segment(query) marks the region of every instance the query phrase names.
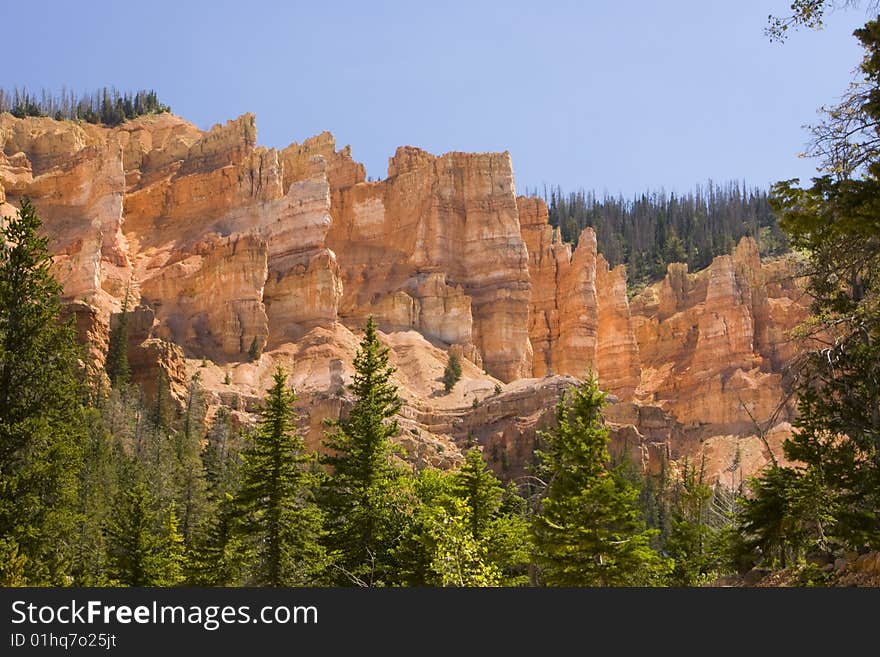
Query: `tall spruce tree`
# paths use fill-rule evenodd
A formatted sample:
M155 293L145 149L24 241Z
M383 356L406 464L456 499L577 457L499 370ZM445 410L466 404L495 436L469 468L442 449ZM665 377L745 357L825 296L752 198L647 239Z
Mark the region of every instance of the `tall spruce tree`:
M239 489L240 461L240 436L233 428L229 411L224 407L219 407L209 429L205 447L201 454L206 477L208 510L204 530L199 537L190 559L190 579L195 585L228 586L244 581L245 553L237 525L239 518L235 497Z
M34 206L25 197L15 218L6 218L0 230L0 542L4 554L0 556L0 578L34 585L64 583L68 571L77 494L77 476L80 470L83 429L80 386L77 375L78 350L72 325L59 321L61 285L51 275L52 260L47 248L47 239L38 235L41 223ZM6 573L6 565L15 563L19 575L13 578Z
M174 445L176 454L175 483L180 511L180 528L189 554L196 548L197 537L202 530L208 514L207 485L205 469L201 454L201 445L204 434L204 420L207 410L198 373L191 380L187 396L181 427L174 435Z
M284 586L315 584L325 568L324 550L320 542L322 535L322 515L314 498L316 472L309 466L315 460L305 453L304 444L296 429L294 412L295 394L288 388L284 371L279 367L273 377L274 383L268 394L258 427L243 455L241 470L241 487L236 498L241 518L237 526L244 546L249 549L249 583L257 585Z
M455 491L458 497L463 500L469 510L470 530L474 539L479 540L484 537L492 521L498 515L504 490L500 482L487 466L479 449L473 448L466 453L464 462L454 475Z
M108 347L105 362L105 370L113 388L124 391L129 383L131 374L128 359L128 308L130 296L130 290L127 286L118 322L111 328Z
M183 539L178 530L178 523L173 504L162 505L152 493L142 478L142 474L134 466L129 472L129 485L118 494L107 528L107 576L110 583L126 586L174 586L182 583L184 576L184 550Z
M400 431L395 416L401 406L396 387L391 380L395 369L388 364L388 349L379 342L374 321L370 316L354 360L355 376L349 388L355 398L354 404L346 416L333 423L333 430L324 438L329 454L322 461L332 469L323 496L328 522L327 544L335 556L339 583L367 585L389 584L394 578L391 555L399 538L406 511L400 506L402 469L393 462L391 438Z
M569 390L557 406L557 428L541 435L547 447L538 453L541 460L540 472L547 484L539 512L533 518L532 528L536 549L536 560L545 583L552 586L608 586L657 584L672 565L651 548L650 541L656 530L647 530L637 505L638 491L619 469L609 470L608 431L602 421L601 412L606 396L599 390L597 380L591 376L586 382Z
M98 586L106 583L106 536L105 531L117 492L118 478L118 468L121 456L113 436L106 426L99 410L95 408L88 408L85 413L87 429L83 449L82 467L79 474L76 524L73 536L74 551L71 572L74 586Z

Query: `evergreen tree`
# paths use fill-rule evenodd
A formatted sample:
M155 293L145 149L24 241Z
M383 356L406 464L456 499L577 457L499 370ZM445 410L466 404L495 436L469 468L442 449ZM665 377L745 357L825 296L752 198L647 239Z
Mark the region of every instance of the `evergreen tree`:
M642 193L631 199L609 196L598 197L594 192L582 190L566 194L558 187L544 190L543 195L548 204L550 225L559 228L562 240L575 245L584 229L590 226L595 230L598 248L611 265L626 264L628 289L632 292L665 275L668 263L685 262L692 271L707 267L715 256L730 253L740 238L748 235L758 240L762 255L778 255L787 251L788 244L768 200L768 192L758 189L749 189L737 181L719 185L711 181L684 195L668 194L662 190Z
M249 347L248 352L248 356L250 361L255 361L259 359L261 352L260 346L256 336L255 336L252 341Z
M77 517L73 538L73 560L71 572L74 586L99 586L105 583L106 556L107 550L104 529L109 521L109 517L117 491L118 466L120 457L114 444L114 436L107 430L99 409L91 408L85 412L87 428L83 450L82 468L79 474L79 495L76 508Z
M233 429L229 412L225 407L219 407L208 432L205 448L201 454L206 478L208 506L206 526L191 554L191 569L190 578L193 584L211 586L228 586L238 584L244 580L245 552L238 526L239 512L234 500L239 488L240 449L238 436Z
M237 490L240 460L241 441L237 431L233 427L230 412L225 406L221 406L216 412L209 428L204 449L201 454L206 478L208 494L213 500L218 501L225 497L225 493L233 493Z
M234 498L231 494L228 494L214 506L214 513L210 516L206 530L199 540L198 547L189 557L189 579L192 584L202 586L234 586L250 580L246 571L249 564L248 553L240 530L239 511Z
M880 223L880 49L880 20L874 19L855 32L866 51L861 66L862 79L852 86L839 105L826 111L826 119L813 129L812 155L822 158L822 174L806 189L796 180L774 184L772 200L794 245L808 254L809 290L813 299L813 316L807 329L821 338L817 348L804 356L795 381L800 402L795 434L784 445L786 457L800 464L791 470L770 471L774 478L757 489L774 504L790 511L785 519L760 514L750 520L753 534L774 536L779 522L785 522L781 539L796 555L803 549L855 550L880 548L880 367Z
M174 434L176 464L175 471L175 485L180 513L180 529L189 555L195 550L197 537L202 530L208 514L207 486L205 470L201 455L201 445L204 434L204 420L207 410L200 384L199 376L197 373L190 382L181 429Z
M449 393L460 379L462 375L461 363L458 355L453 353L449 357L447 364L444 370L443 379L445 392Z
M499 511L504 490L501 484L484 462L481 451L477 448L472 448L466 453L464 462L454 475L455 493L465 504L469 512L471 534L476 541L484 537L491 522L497 515Z
M747 552L751 561L759 561L768 566L779 566L783 568L792 565L804 556L804 549L809 541L809 534L799 511L797 502L802 476L792 467L769 466L764 472L750 480L750 495L744 498L739 516L741 534L743 539L741 550Z
M735 531L732 518L719 517L712 507L714 490L702 481L702 473L685 463L681 477L672 488L672 500L668 503L670 518L670 527L662 544L666 552L675 561L669 582L672 586L695 586L707 583L732 570L729 557L729 545L731 532Z
M19 580L33 585L61 583L68 571L77 495L77 476L80 470L83 429L80 386L77 375L78 350L72 324L59 322L61 285L50 275L52 260L47 248L47 239L38 235L40 220L33 205L25 197L16 217L7 218L0 231L0 541L4 541L4 551L21 564Z
M504 487L485 462L479 449L473 448L466 453L464 463L453 474L453 495L463 502L465 514L473 540L485 553L483 560L497 571L500 582L506 585L525 584L529 560L529 538L524 506L516 503L525 503L514 490L505 491Z
M130 369L128 359L128 317L129 289L127 288L118 322L110 329L109 342L105 363L105 368L112 387L124 391L130 382Z
M0 88L0 112L9 112L17 118L47 116L59 120L81 120L91 123L102 123L112 126L121 124L125 120L152 113L170 112L170 107L159 102L155 91L142 90L135 93L129 92L121 93L114 88L102 90L79 97L63 88L60 94L55 95L43 88L41 96L16 87L11 94Z
M126 586L172 586L183 582L184 552L183 540L178 531L176 514L173 505L161 506L139 475L135 475L136 482L122 491L116 502L107 530L108 560L108 578L111 583Z
M293 407L296 397L292 390L287 388L285 372L279 367L273 378L274 382L262 411L259 426L243 455L241 470L241 486L236 499L241 515L238 527L242 541L249 550L249 584L274 586L290 586L314 583L325 566L324 552L319 542L322 536L322 516L314 499L315 473L308 467L312 459L304 453L304 444L296 429Z
M402 499L409 494L411 506L409 522L404 526L400 536L393 547L390 560L394 563L394 578L391 584L405 586L429 586L438 584L438 572L434 566L437 553L438 521L441 517L441 509L452 514L453 490L453 472L426 467L410 478L403 478L399 480L404 490L398 489L395 494Z
M617 470L609 470L608 431L600 416L606 395L600 391L596 380L591 376L586 382L570 390L557 405L557 428L541 435L548 447L539 453L541 460L540 472L548 484L539 511L534 517L532 527L536 548L536 559L545 583L554 586L601 586L654 584L672 565L649 546L657 530L647 530L636 505L638 490Z
M328 520L328 545L337 558L336 566L340 574L339 583L388 584L395 575L390 557L406 520L406 510L401 504L403 470L392 461L392 438L400 431L395 416L401 405L396 386L390 381L395 369L388 364L388 349L379 342L374 321L370 316L354 361L355 377L349 388L355 397L354 404L346 416L333 423L333 430L326 436L325 445L330 453L323 460L332 470L326 487L324 499Z

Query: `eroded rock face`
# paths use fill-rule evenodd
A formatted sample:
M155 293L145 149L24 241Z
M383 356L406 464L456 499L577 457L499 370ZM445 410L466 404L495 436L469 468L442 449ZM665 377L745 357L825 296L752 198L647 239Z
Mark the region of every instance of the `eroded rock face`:
M438 157L412 147L403 147L389 160L388 179L375 183L359 182L334 192L332 225L327 244L338 254L344 289L340 310L341 319L358 323L371 313L387 328L404 325L420 329L443 341L474 343L488 373L507 381L531 372L531 349L526 328L530 288L526 249L521 237L509 154L477 154L451 153ZM434 315L443 307L463 321L445 321Z
M402 146L389 161L387 179L371 183L347 146L339 150L329 132L279 150L257 147L255 119L250 113L205 132L171 114L141 117L114 128L47 120L0 116L0 210L10 215L25 194L32 198L44 222L68 307L96 371L102 368L110 328L129 294L130 359L134 379L151 395L163 377L181 399L192 376L198 372L210 403L230 405L242 422L253 415L277 365L285 366L299 392L308 445L320 449L323 418L345 410L359 332L368 315L374 316L390 349L403 402L400 441L416 464L446 467L458 463L466 446L477 443L498 473L511 478L528 472L539 430L552 424L555 404L564 389L592 370L613 399L606 413L614 446L653 472L664 459L707 459L710 476L722 474L736 454L745 468L758 468L789 432L790 407L773 415L783 398L783 371L801 349L788 334L806 315L807 305L790 261L761 262L755 242L748 240L695 275L684 265L670 264L665 279L628 301L624 268L609 269L588 227L573 250L550 225L543 200L516 196L509 153L450 153L440 156ZM464 376L449 394L443 390L443 370L452 353L463 357ZM766 443L755 436L755 422L765 423Z
M658 405L680 425L683 432L680 444L692 444L686 455L701 456L700 442L714 436L713 454L733 452L739 436L755 435L759 432L785 431L795 411L783 384L784 370L802 347L796 344L789 331L808 315L808 303L803 294L803 281L794 277L795 265L785 259L762 264L754 240L744 237L732 256L717 257L707 269L690 275L685 264L670 264L665 280L647 288L632 301L632 314L643 370L638 396ZM781 438L774 443L776 457L781 457ZM731 445L723 449L718 446L726 441Z
M547 206L541 199L518 197L518 204L522 234L528 249L532 293L529 309L529 334L533 351L533 377L557 374L585 377L590 370L597 375L603 388L620 397L632 398L639 381L640 370L637 344L633 332L626 293L626 282L623 267L610 271L604 258L598 254L595 232L589 227L583 231L573 252L570 245L563 243L558 230L550 227Z
M627 296L625 269L622 265L611 270L603 256L599 255L597 261L597 297L598 319L597 369L601 387L622 399L632 399L640 382L641 370L639 347L635 337Z

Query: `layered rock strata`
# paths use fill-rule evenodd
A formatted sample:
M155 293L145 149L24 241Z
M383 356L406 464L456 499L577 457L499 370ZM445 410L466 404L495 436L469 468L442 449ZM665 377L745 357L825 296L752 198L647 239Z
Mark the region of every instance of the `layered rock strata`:
M732 255L719 257L705 270L691 274L683 264L670 264L666 277L629 301L623 267L609 268L589 227L574 248L562 242L542 200L516 196L510 153L448 153L439 157L409 146L396 150L384 180L367 182L365 169L326 132L280 150L258 147L253 114L204 131L171 114L141 117L115 128L1 114L0 119L0 211L9 216L26 194L33 200L43 220L67 306L95 370L102 368L109 330L129 296L130 357L135 379L149 392L163 375L179 397L197 372L211 404L227 404L246 421L255 410L277 364L286 367L299 391L309 445L319 448L323 418L344 412L360 328L368 315L374 316L391 351L404 404L400 440L417 464L455 464L468 444L479 444L500 474L513 478L527 473L540 428L552 424L554 404L565 388L591 370L613 397L607 412L615 446L652 471L665 459L705 458L718 477L735 457L752 471L778 452L793 413L785 401L784 370L802 348L789 337L808 307L790 259L762 263L754 240L743 240ZM449 395L443 392L443 368L453 352L463 358L464 376Z

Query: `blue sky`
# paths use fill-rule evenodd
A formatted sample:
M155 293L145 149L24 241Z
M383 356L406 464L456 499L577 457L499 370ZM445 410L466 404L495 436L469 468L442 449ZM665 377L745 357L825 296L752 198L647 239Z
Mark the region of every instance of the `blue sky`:
M372 178L385 177L388 158L398 145L409 144L437 153L452 151L511 151L519 191L546 183L630 195L649 187L683 191L704 180L742 179L761 186L778 179L812 176L815 164L797 157L808 137L801 125L816 121L818 106L833 102L843 92L862 56L851 30L865 22L865 11L834 12L823 31L795 33L784 45L770 43L763 32L769 13L784 13L790 0L553 1L463 2L261 2L31 2L2 1L5 61L0 74L0 87L59 88L64 84L77 90L155 88L174 111L204 129L250 110L256 114L259 143L280 148L326 129L335 133L339 145L349 144Z

